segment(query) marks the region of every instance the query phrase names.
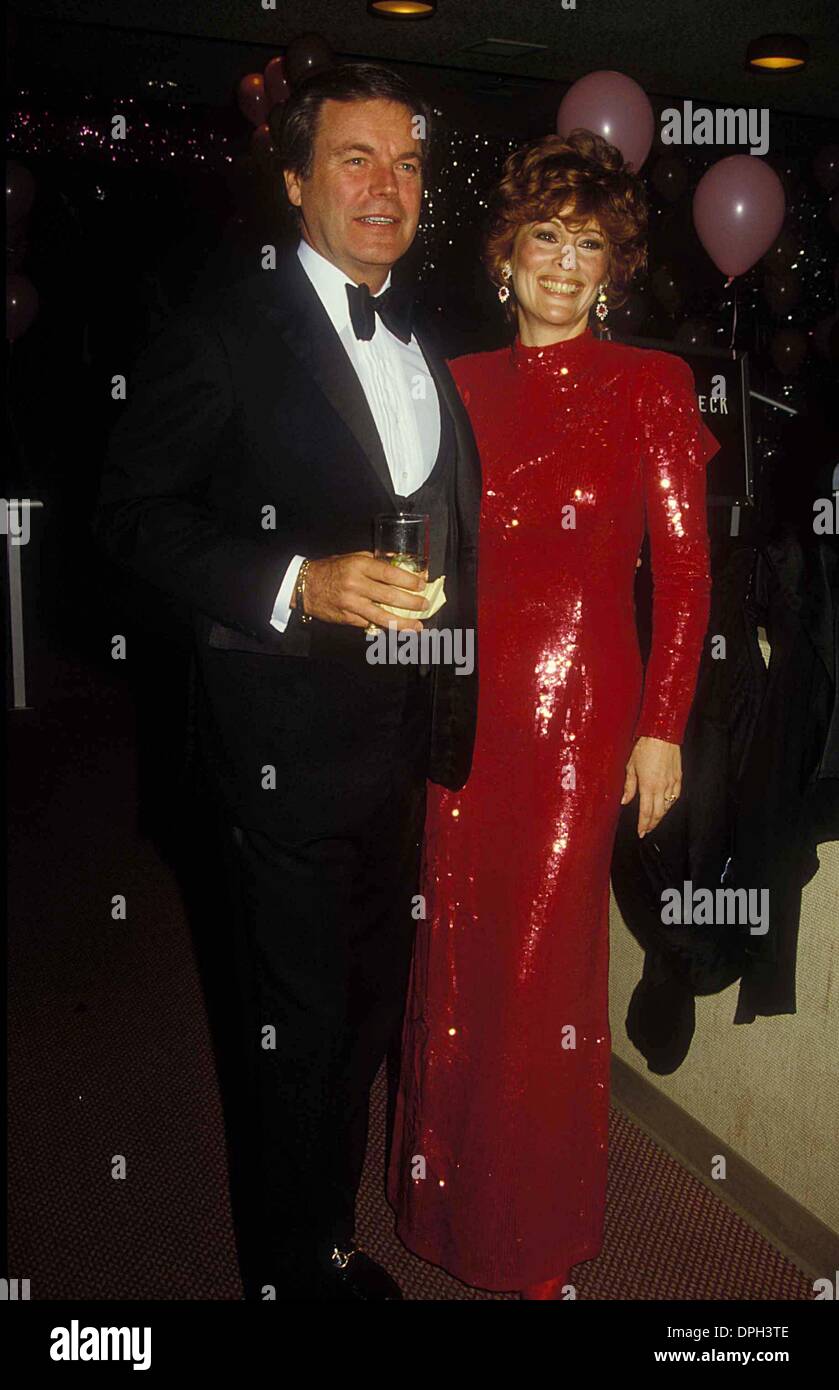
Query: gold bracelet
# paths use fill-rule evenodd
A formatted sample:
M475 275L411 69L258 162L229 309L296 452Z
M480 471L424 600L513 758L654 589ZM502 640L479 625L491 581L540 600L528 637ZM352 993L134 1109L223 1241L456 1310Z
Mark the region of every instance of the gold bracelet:
M310 563L308 559L304 559L301 564L298 573L295 588L296 608L302 623L310 623L312 620L311 615L307 615L304 610L304 596L305 584L308 568Z

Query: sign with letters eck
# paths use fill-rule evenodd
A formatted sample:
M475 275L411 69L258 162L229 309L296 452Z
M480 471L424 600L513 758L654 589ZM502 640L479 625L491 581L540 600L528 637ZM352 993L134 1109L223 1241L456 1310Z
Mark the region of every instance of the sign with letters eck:
M672 342L612 334L613 340L632 346L669 352L683 359L693 370L698 406L704 421L721 445L720 450L708 463L707 496L709 505L730 505L737 502L754 502L749 396L748 354L715 348L685 348Z

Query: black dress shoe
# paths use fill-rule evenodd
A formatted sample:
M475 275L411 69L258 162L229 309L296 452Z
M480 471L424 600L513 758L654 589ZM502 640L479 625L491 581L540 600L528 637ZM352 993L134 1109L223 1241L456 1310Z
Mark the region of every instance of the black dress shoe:
M404 1298L398 1285L385 1270L362 1251L355 1249L343 1253L336 1246L330 1261L336 1285L336 1297L343 1301L348 1299L368 1301L396 1301Z

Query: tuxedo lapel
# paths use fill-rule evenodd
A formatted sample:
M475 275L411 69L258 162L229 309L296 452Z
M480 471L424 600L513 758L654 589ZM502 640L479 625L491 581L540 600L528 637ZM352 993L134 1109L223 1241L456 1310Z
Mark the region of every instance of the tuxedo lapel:
M295 249L282 251L266 310L288 346L356 438L371 467L392 502L396 495L381 439L359 378ZM422 334L415 333L437 391L441 410L448 410L455 425L457 444L457 492L459 509L465 518L477 513L481 488L479 463L470 424L451 374Z
M269 315L277 326L287 345L357 439L370 465L390 497L395 497L390 471L378 431L364 392L356 372L313 285L293 248L280 257L275 274L275 294L268 306Z

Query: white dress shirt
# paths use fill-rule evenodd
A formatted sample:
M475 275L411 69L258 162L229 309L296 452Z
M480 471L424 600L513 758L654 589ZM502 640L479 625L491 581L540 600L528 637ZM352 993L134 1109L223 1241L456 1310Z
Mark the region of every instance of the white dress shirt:
M352 325L345 285L352 282L340 269L301 239L296 252L321 300L359 378L380 437L395 491L400 496L409 496L430 476L440 447L440 409L436 388L415 335L407 345L390 332L376 313L374 334L370 340L357 339ZM295 555L286 571L273 608L270 624L281 632L285 630L290 614L290 602L303 556ZM380 294L388 288L392 277L389 272Z

